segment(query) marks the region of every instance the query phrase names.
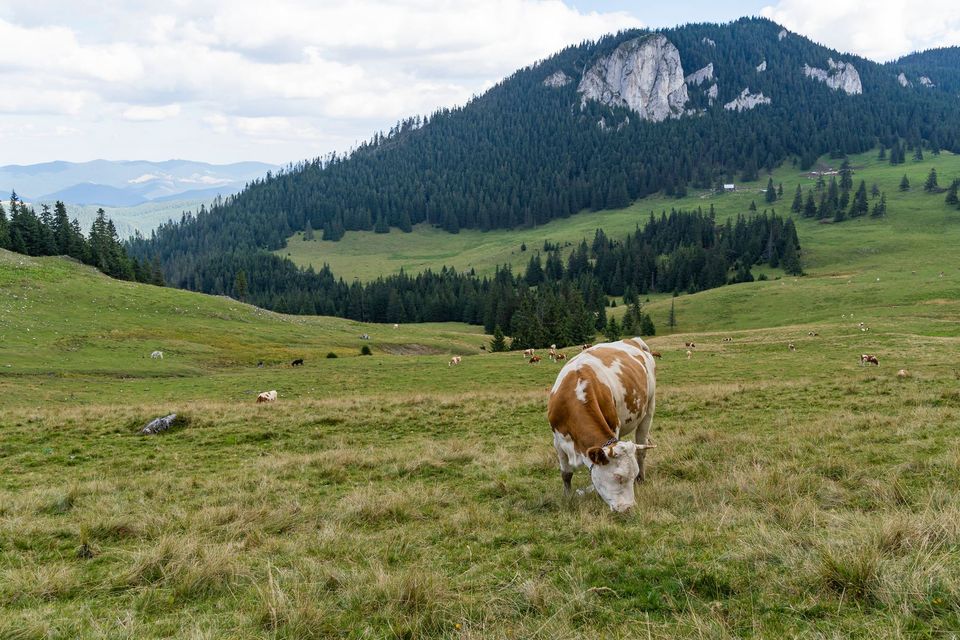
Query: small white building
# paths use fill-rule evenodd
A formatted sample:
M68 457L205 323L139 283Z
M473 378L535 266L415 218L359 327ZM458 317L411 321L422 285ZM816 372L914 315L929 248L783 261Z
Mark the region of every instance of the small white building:
M723 184L723 190L726 191L734 191L735 189L735 184L731 183L727 183Z

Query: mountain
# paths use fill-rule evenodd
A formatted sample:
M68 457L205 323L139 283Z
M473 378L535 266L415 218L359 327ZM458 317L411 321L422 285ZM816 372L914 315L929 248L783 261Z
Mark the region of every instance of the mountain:
M6 194L15 189L23 199L33 202L52 202L57 200L76 205L130 206L172 197L180 199L208 198L219 194L225 196L241 191L245 184L277 168L272 165L256 162L244 162L222 165L180 160L172 160L160 162L95 160L81 163L59 161L29 165L8 165L0 167L0 187Z
M946 47L910 54L886 65L903 74L901 84L908 86L916 86L924 88L936 88L960 97L960 47Z
M852 153L900 141L960 151L960 114L956 96L937 87L922 91L901 86L897 74L920 63L885 65L823 47L766 19L743 19L727 24L693 24L655 32L632 30L577 45L516 73L461 108L440 110L427 119L412 118L373 138L350 155L310 160L255 182L237 196L180 224L164 226L137 252L160 255L170 281L186 284L197 265L219 253L280 248L293 233L309 225L334 241L350 230L409 230L411 224L425 222L448 230L529 227L586 210L616 208L652 193L683 194L688 187L709 187L736 179L751 179L793 156L806 168L823 152Z

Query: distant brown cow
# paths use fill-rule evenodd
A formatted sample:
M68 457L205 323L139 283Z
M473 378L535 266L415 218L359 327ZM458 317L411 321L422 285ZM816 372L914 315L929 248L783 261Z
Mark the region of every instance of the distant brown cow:
M255 402L260 403L273 402L277 400L277 390L272 390L270 391L259 393Z
M581 346L581 350L584 351L592 347L593 345L588 343L586 344L584 344Z
M460 364L462 360L462 356L453 356L450 360L448 364L448 366L452 366Z
M558 352L555 356L555 361L558 362L562 361L566 359L566 355L564 353Z
M691 348L695 348L696 347L695 343L691 342L685 342L685 347Z
M538 356L533 355L529 360L530 365L531 364L535 364L540 362L541 358Z
M651 355L656 358L658 358L658 359L662 357L661 353L657 351L651 351Z
M900 369L897 373L898 378L902 378L901 379L910 377L910 373L906 370L904 369Z
M860 363L863 367L867 364L873 364L879 366L878 358L874 355L868 354L862 354L860 357Z
M522 355L525 357L530 357L534 356L535 352L534 348L530 348L524 350Z

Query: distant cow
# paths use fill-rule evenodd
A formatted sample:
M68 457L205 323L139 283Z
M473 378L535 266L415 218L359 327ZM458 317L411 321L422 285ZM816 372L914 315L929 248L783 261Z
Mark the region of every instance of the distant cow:
M795 347L794 343L790 342L788 345L788 349L791 351L796 351L796 347Z
M688 350L686 352L686 356L688 360L692 358L692 351Z
M538 356L533 355L529 360L529 364L536 364L540 362L541 362L541 358Z
M878 358L874 355L868 354L862 354L860 357L860 365L873 364L879 366Z
M262 368L264 367L264 363L262 360L258 362L257 367L258 368Z
M558 362L562 361L566 359L566 355L564 353L558 352L555 356L555 361Z
M461 363L462 357L460 356L453 356L450 360L447 366L451 366L458 365Z
M581 345L581 350L584 351L585 351L593 346L593 345L589 343Z
M153 359L163 359L163 352L158 350L157 351L153 351L149 356Z
M259 403L273 402L277 400L277 390L270 390L272 391L263 392L258 394L256 402Z
M299 358L292 361L291 366L301 366L305 363L303 358Z
M658 359L662 357L661 353L657 351L651 351L651 354L653 357Z
M395 323L394 322L393 327L394 329L398 329L399 328L399 324Z
M685 347L691 348L695 348L696 346L694 342L685 342Z
M531 348L529 348L524 350L522 354L525 358L534 356L535 352L535 349Z
M562 368L551 390L548 405L548 414L565 492L570 493L574 468L588 466L593 487L613 512L626 511L635 505L635 484L645 479L644 466L646 451L656 446L649 443L648 436L655 408L655 361L647 345L639 337L611 343L599 344L583 353ZM620 440L632 436L634 441Z
M811 337L816 337L819 335L818 333L814 331L810 331L807 335Z
M897 373L897 377L902 379L904 378L908 378L910 377L910 373L906 370L904 369L900 369Z

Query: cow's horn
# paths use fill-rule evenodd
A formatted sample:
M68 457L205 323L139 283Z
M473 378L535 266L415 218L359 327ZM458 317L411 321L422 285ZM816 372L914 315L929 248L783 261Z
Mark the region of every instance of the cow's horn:
M655 448L658 446L655 444L638 444L637 443L636 448L642 450Z

